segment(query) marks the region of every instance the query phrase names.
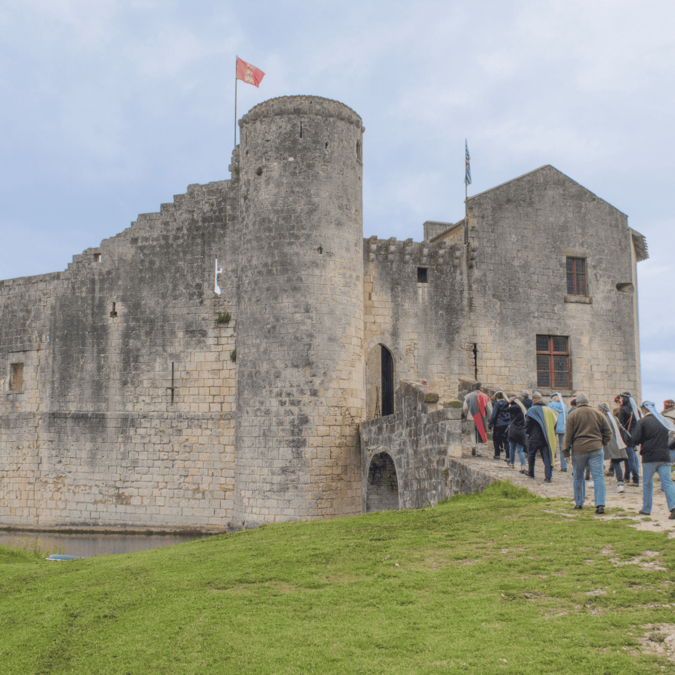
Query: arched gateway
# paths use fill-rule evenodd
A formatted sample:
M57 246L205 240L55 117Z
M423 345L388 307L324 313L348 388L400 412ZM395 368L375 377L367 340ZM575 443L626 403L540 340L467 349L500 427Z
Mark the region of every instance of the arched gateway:
M398 480L394 461L388 453L382 452L374 455L371 461L368 474L366 502L366 512L372 512L390 510L399 510Z

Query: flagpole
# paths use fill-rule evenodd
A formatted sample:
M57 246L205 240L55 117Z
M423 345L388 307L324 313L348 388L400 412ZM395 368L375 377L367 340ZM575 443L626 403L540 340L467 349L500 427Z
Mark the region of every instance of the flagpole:
M465 224L464 228L465 232L465 244L469 243L468 242L468 185L466 171L466 163L467 143L467 139L465 139L465 201Z
M237 71L238 55L235 58L235 94L234 127L234 149L236 149L237 141L236 143L237 133Z

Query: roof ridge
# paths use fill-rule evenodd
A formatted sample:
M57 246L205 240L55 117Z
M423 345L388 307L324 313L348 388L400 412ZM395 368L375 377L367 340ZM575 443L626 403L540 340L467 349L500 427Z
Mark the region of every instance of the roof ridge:
M594 197L603 202L623 215L629 217L625 213L606 200L600 197L595 193L557 168L550 164L542 165L542 166L507 181L477 194L467 198L467 202L471 201L471 200L493 191L538 172L548 168L552 169L583 189L594 196Z

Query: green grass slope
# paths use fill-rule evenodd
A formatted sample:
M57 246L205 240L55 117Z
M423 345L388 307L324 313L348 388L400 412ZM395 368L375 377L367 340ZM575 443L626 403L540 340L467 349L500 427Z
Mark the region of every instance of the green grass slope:
M674 557L673 542L658 534L635 531L620 520L601 521L586 509L574 518L568 503L537 498L508 483L491 485L484 493L456 498L431 509L373 514L354 518L276 525L145 552L62 563L47 563L29 554L0 549L0 673L47 673L256 673L557 673L609 673L662 672L673 665L662 656L645 654L638 643L648 624L675 624Z

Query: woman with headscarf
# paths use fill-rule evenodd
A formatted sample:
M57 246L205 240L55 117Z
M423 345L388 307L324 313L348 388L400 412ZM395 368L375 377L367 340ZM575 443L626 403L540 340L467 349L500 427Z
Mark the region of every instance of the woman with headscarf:
M611 413L608 404L599 404L598 408L607 418L612 431L612 438L603 448L605 460L610 460L610 473L605 472L605 476L615 474L618 484L618 493L624 493L623 471L621 464L627 462L626 445L622 438L617 421Z
M509 405L505 410L511 415L511 422L508 432L509 453L508 466L514 468L516 452L518 456L520 464L520 474L527 474L525 454L525 448L527 443L527 439L525 431L525 417L527 409L519 397L512 397L509 401Z
M554 393L551 397L548 407L555 411L558 415L555 429L555 433L557 441L557 453L560 457L560 468L561 472L567 472L567 464L562 454L562 444L564 436L567 414L567 410L560 393Z
M661 414L665 418L671 422L675 425L675 403L672 399L668 399L664 401L664 409ZM675 450L671 449L670 452L671 457L671 461L675 464ZM670 434L670 439L675 438L675 434Z
M631 436L641 416L636 404L631 394L628 391L620 393L621 401L621 407L619 413L619 421L622 426ZM626 449L628 459L625 479L626 483L630 483L630 476L632 473L632 481L635 486L639 486L639 462L635 447L634 449L629 443Z

